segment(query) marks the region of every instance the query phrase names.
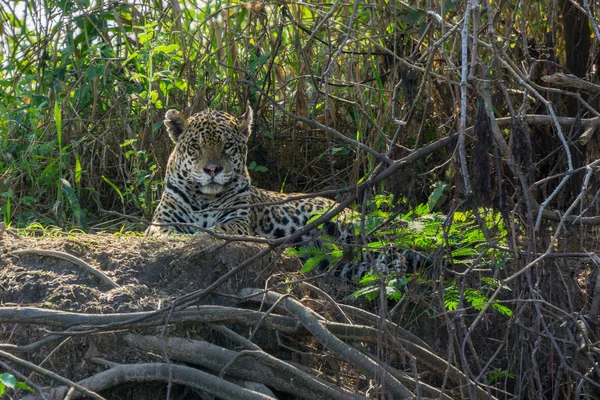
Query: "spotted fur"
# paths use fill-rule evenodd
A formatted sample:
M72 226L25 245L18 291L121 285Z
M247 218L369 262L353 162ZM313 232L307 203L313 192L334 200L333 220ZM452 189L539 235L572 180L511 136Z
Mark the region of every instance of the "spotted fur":
M294 194L283 194L260 189L252 186L246 165L247 157L247 143L253 122L253 111L248 107L247 112L239 118L218 110L207 109L187 119L176 110L167 110L164 123L175 146L168 162L165 179L165 189L153 219L153 224L175 224L171 225L152 225L147 229L146 234L177 233L196 233L200 228L210 228L226 234L260 236L268 238L278 238L290 235L306 224L316 210L322 210L334 205L333 201L323 198L298 199L287 203L245 208L230 208L236 206L266 203L288 199ZM176 225L182 223L195 225Z

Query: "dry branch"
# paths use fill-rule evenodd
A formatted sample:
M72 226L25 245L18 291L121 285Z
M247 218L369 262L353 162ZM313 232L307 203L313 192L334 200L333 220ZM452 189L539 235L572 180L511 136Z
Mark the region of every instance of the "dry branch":
M364 399L364 397L350 393L332 384L310 375L284 362L271 357L272 361L269 366L248 357L240 357L233 364L228 366L227 375L246 380L261 383L285 392L307 399L321 399L325 400L335 398ZM129 345L153 352L158 352L165 348L169 357L175 360L197 365L219 373L230 361L239 356L238 352L220 347L207 342L177 338L167 338L163 340L155 336L145 336L129 334L123 338Z
M274 398L239 386L210 374L193 368L179 365L172 365L164 363L148 363L146 364L125 364L119 365L78 382L79 385L96 391L106 390L121 384L135 382L148 382L161 381L166 382L169 377L169 370L171 370L172 382L194 388L211 394L217 397L227 399L254 400L273 400ZM61 386L50 391L48 397L55 399L63 399L69 390L69 387ZM36 395L29 395L22 400L34 400L40 398ZM79 395L74 395L70 398L79 398Z
M571 74L563 74L557 73L552 75L542 76L541 79L542 81L571 89L580 90L587 92L591 94L596 94L600 93L600 86L587 81L581 79Z

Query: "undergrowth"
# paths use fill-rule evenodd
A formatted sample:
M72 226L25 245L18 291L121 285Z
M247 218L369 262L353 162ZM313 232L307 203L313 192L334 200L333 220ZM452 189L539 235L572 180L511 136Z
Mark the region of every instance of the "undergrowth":
M486 293L498 287L500 283L496 277L509 260L506 253L490 245L506 246L507 231L500 213L491 209L481 209L463 212L455 211L450 217L439 212L432 211L441 197L441 191L433 190L427 203L423 203L405 212L396 212L392 195L377 195L369 203L368 213L363 217L357 212L350 218L355 238L368 237L351 262L357 266L363 263L369 264L368 272L357 281L358 288L351 296L355 298L364 297L370 300L378 299L383 289L385 298L395 301L401 300L409 285L423 286L423 293L433 287L443 286L443 303L447 311L455 311L461 302L480 311L488 300ZM288 253L298 256L304 260L301 272L306 273L325 263L332 269L339 269L344 255L344 245L325 235L321 235L318 245L306 245L296 249L288 249ZM479 278L470 280L472 286L463 287L459 281L444 275L431 279L429 271L434 264L441 265L446 269L463 272L476 269ZM512 316L512 310L496 300L490 305L493 309L506 316Z

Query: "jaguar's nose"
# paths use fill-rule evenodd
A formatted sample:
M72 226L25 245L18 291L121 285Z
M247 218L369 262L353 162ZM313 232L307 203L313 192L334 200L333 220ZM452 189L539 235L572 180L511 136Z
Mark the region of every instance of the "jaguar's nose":
M211 162L206 164L203 168L204 172L212 177L214 177L222 171L223 171L223 167L219 164L214 162Z

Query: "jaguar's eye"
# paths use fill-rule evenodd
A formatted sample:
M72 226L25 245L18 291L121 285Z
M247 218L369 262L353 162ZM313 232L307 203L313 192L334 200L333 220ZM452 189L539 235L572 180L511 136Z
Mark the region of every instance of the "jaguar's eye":
M232 151L233 147L232 144L228 143L229 144L225 144L224 147L223 151L228 154Z

